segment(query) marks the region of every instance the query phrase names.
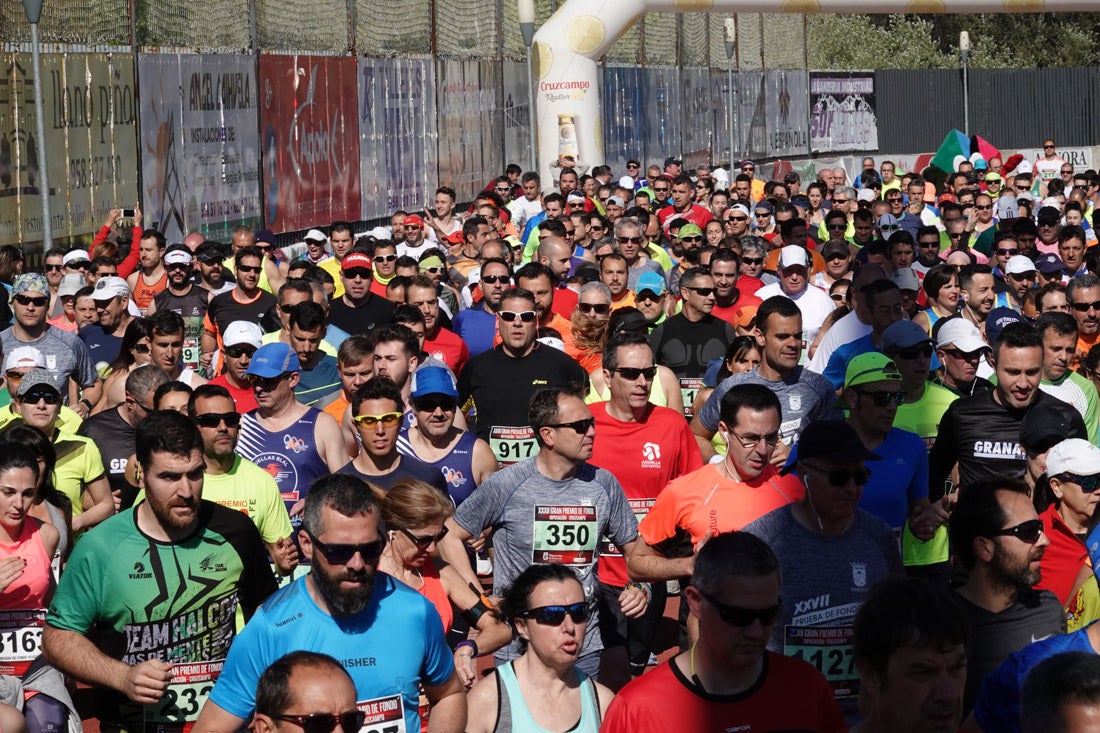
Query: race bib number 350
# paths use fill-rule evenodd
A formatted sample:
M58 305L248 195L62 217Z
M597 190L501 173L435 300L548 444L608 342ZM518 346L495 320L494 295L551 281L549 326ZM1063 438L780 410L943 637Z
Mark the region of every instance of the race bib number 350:
M598 537L596 510L595 506L557 506L535 505L534 512L533 563L538 564L559 563L569 565L586 565L595 562Z
M534 456L538 453L538 446L533 429L528 426L513 427L507 426L492 426L490 430L489 444L495 456L502 466L506 466Z

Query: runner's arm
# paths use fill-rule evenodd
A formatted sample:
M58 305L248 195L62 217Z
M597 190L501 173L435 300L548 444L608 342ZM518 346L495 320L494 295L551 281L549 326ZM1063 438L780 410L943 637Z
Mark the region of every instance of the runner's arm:
M472 463L475 485L479 485L490 475L499 469L499 465L497 459L488 443L481 439L477 439L474 445Z
M622 551L627 563L628 573L633 580L648 582L658 582L691 576L694 566L694 555L682 558L667 558L650 545L639 535L637 540L623 546Z
M428 733L448 733L465 730L467 719L467 703L465 689L456 673L452 672L450 678L442 685L436 686L424 685L424 691L430 703L430 715L427 728Z
M707 429L700 421L698 415L694 415L691 420L690 426L700 450L704 462L708 462L716 453L711 442L715 432Z
M114 502L108 481L105 475L100 475L99 477L87 483L85 489L95 504L91 508L81 514L74 516L73 521L73 528L74 532L84 529L93 527L111 516L115 513Z
M232 714L222 708L211 700L207 700L195 724L190 733L234 733L244 728L247 721Z
M105 655L83 634L46 625L43 634L43 655L49 663L64 673L79 680L118 690L136 703L149 704L158 702L167 688L171 677L171 666L158 660L148 660L133 667Z
M473 583L475 587L482 587L479 580L471 565L465 549L465 542L472 538L471 534L457 523L452 515L446 521L445 526L448 531L447 535L438 543L439 556L456 571L465 583Z
M315 430L316 444L323 460L324 460L330 471L334 473L348 463L347 451L340 428L333 417L326 413L319 413Z

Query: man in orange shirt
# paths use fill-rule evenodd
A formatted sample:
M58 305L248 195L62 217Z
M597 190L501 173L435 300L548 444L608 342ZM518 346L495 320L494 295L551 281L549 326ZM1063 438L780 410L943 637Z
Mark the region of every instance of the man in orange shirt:
M690 576L693 572L695 551L704 540L720 533L736 531L772 510L801 499L805 490L796 477L780 475L770 461L779 439L781 408L777 395L762 385L742 384L733 387L723 396L720 409L719 432L729 447L723 462L710 464L672 481L660 494L639 526L639 569L644 568L643 580L660 581Z

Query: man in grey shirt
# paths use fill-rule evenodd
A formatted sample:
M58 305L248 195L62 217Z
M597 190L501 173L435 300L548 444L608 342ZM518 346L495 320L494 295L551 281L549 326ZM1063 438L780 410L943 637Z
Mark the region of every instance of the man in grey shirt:
M897 540L889 524L857 507L869 474L864 461L880 458L865 448L855 430L847 422L828 420L811 423L803 432L798 444L798 464L785 470L796 470L806 489L803 500L777 509L746 526L744 530L765 540L779 558L784 589L781 617L773 629L768 650L803 659L815 665L830 682L849 724L857 717L859 676L852 657L852 631L856 612L873 587L883 579L904 574Z
M439 546L441 556L469 582L477 584L463 544L491 527L494 531L494 594L499 595L531 564L559 563L574 569L583 586L590 612L578 667L595 679L598 672L602 646L596 610L599 591L597 570L598 542L605 536L617 545L630 567L637 538L637 521L619 482L610 472L588 464L595 436L595 420L581 398L564 388L542 389L530 399L529 418L540 452L534 457L512 465L491 475L466 499L445 525L449 532ZM645 612L650 591L647 585L630 582L618 597L622 611L627 618L637 618ZM519 645L515 642L496 653L498 663L519 657Z
M750 371L732 376L722 381L712 393L698 415L692 418L691 426L706 461L715 455L711 440L718 428L721 399L733 386L740 384L761 384L779 396L781 408L780 443L773 455L772 464L782 465L786 460L790 448L798 439L800 433L811 421L841 417L835 408L836 394L831 384L823 376L798 365L803 348L802 315L797 305L785 296L773 296L762 303L757 311L756 322L764 341L761 364Z

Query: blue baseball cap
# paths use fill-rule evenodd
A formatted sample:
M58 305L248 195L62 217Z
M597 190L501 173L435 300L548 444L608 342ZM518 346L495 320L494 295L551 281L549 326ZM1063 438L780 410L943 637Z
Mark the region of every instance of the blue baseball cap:
M664 278L659 274L653 271L649 271L644 273L638 278L635 289L637 294L647 290L660 297L667 289Z
M986 335L990 344L995 344L1001 332L1004 328L1012 323L1025 321L1023 317L1019 312L1007 307L997 307L990 311L986 320Z
M424 366L413 372L410 395L413 399L434 394L441 394L455 398L459 396L454 378L449 370L440 366Z
M296 352L287 344L280 342L273 342L262 346L255 352L246 373L264 378L273 378L288 373L301 371L300 363Z

